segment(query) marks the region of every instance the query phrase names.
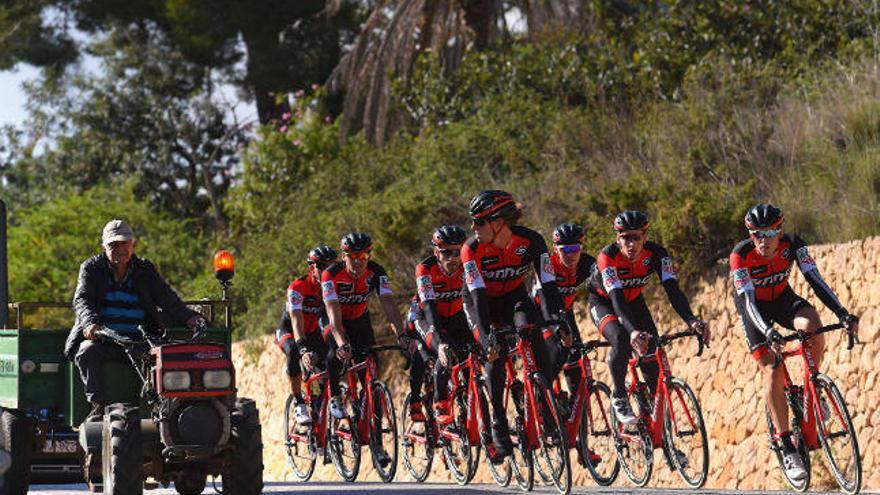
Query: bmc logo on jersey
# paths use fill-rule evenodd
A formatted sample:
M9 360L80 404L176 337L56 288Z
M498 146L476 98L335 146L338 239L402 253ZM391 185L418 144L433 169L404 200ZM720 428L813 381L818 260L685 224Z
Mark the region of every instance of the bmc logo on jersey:
M769 276L763 278L755 279L753 284L757 287L764 287L773 286L781 283L787 279L789 275L790 271L790 267L783 272L779 272Z
M634 288L641 287L645 285L650 281L651 275L647 275L647 276L639 278L638 277L634 278L622 279L620 281L621 286L625 289L630 288Z
M453 301L461 296L461 291L441 291L436 293L436 300L443 302Z
M529 267L528 265L517 267L506 267L495 270L487 271L484 274L486 280L500 281L513 279L523 275L528 271Z
M369 293L367 294L353 294L345 296L341 296L339 299L340 304L358 304L367 302L369 298Z

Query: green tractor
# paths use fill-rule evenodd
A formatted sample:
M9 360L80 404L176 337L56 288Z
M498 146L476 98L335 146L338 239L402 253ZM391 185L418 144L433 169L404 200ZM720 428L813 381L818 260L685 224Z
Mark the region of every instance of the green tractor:
M215 273L223 286L221 299L185 302L208 321L201 340L193 340L190 329L168 329L163 337L137 341L120 340L109 330L101 333L103 339L117 342L126 350L129 362L106 362L102 371L109 402L102 421L83 422L90 411L76 367L62 355L69 328L38 328L27 324L31 315L68 309L74 322L70 303L23 302L9 303L6 246L6 206L0 202L0 404L0 449L11 453L12 460L5 477L8 495L26 495L30 483L66 483L86 481L91 491L120 495L136 495L147 489L172 484L183 495L201 494L209 477L223 477L223 495L256 495L262 492L262 445L259 413L253 400L237 396L231 353L231 303L227 293L235 267L230 254L222 250L215 258Z

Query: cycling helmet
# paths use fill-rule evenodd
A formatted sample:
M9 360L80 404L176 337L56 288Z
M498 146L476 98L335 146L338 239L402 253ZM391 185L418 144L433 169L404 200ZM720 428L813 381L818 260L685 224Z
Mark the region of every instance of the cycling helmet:
M617 215L614 221L614 227L616 231L637 230L646 230L650 224L645 213L635 210L627 210Z
M437 247L441 247L445 245L458 245L464 243L467 237L466 231L462 228L456 225L443 225L434 232L432 236L432 244Z
M338 252L327 245L321 245L312 249L308 254L307 260L309 264L315 264L319 266L326 266L338 260Z
M572 245L581 243L584 237L584 229L580 225L569 223L563 223L556 227L553 233L553 243L559 245Z
M361 232L353 232L345 235L341 240L341 248L345 253L356 252L369 252L372 248L372 240L369 234Z
M782 211L778 208L771 204L758 204L750 209L744 219L746 227L751 230L756 229L773 229L778 227L783 223L784 219Z
M469 211L470 216L475 219L481 219L492 220L508 216L514 213L518 209L512 195L504 191L498 190L485 190L476 195L472 200L470 204Z

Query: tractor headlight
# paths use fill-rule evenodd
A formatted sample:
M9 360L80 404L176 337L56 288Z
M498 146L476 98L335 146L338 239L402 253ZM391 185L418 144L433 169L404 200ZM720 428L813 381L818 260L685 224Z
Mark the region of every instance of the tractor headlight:
M204 372L202 379L205 389L226 389L231 387L232 381L232 373L228 370L208 370Z
M186 390L190 388L192 381L190 373L187 371L165 371L162 376L162 381L163 389L169 391L175 391Z

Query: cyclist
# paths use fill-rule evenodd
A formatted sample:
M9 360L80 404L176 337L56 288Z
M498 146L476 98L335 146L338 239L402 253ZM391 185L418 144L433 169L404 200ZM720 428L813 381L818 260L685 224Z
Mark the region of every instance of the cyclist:
M394 304L393 294L385 268L370 260L373 240L367 233L353 232L344 236L340 241L344 259L331 265L322 273L322 293L329 321L322 334L329 347L326 362L332 397L329 407L331 415L336 418L345 418L346 414L340 394L339 380L343 369L343 361L352 358L352 346L359 348L375 345L375 336L367 307L370 294L377 292L383 311L390 322L401 346L411 355L416 349L416 343L405 331L399 308ZM391 461L386 452L378 452L377 457L384 466ZM375 407L381 407L377 400Z
M476 343L471 333L463 310L462 297L463 274L461 258L461 248L467 237L465 230L457 225L443 225L432 234L433 255L420 262L416 267L417 301L414 324L428 353L437 363L434 374L434 415L439 424L446 424L450 422L447 386L452 365L456 363L458 357L466 354L468 343ZM412 388L417 397L421 387L421 379ZM417 375L414 363L413 378ZM412 410L415 418L419 411Z
M531 267L542 288L546 306L551 316L558 317L563 307L552 266L543 236L534 231L517 224L523 213L511 194L498 190L486 190L476 195L471 201L469 210L475 235L466 241L461 250L465 281L463 301L469 324L487 354L488 360L485 369L489 379L489 391L493 414L492 437L497 453L492 462L499 462L511 453L512 447L506 415L503 409L505 370L503 350L490 331L490 324L513 325L513 307L519 307L525 312L529 323L540 323L539 311L523 282ZM532 333L530 340L538 368L548 383L552 383L556 362L547 347L552 341L545 342L541 335Z
M612 344L608 359L609 368L613 383L612 403L616 417L622 424L631 424L637 421L629 402L625 382L628 361L634 348L641 356L654 351L654 345L648 337L658 335L657 329L643 296L642 292L654 272L658 276L674 309L690 328L701 333L706 344L710 339L710 332L707 324L693 314L687 299L679 287L672 259L662 246L647 240L648 218L642 211L628 210L617 215L614 221L614 228L617 234L616 241L602 249L597 258L597 269L591 277L588 288L591 316L601 335ZM652 395L656 390L659 369L656 362L644 363L641 367Z
M550 256L550 260L556 277L556 284L563 300L564 311L563 315L571 332L572 342L581 343L581 337L574 315L573 307L578 290L585 285L595 266L595 258L583 251L582 243L585 234L582 226L570 223L559 224L554 230L553 237L554 250ZM566 380L569 392L574 392L580 384L580 370L573 369L566 372ZM536 284L535 289L535 300L545 314L549 318L549 310L544 303L540 286ZM563 362L568 360L568 353L564 353Z
M858 318L847 311L820 275L817 266L801 237L786 234L783 229L784 217L780 209L770 204L758 204L748 211L744 219L750 237L736 245L729 257L736 309L741 317L749 350L762 371L765 397L771 417L784 451L783 466L790 479L801 480L808 474L792 442L783 387L783 375L781 369L774 369L775 356L780 350L781 335L772 327L774 323L790 329L813 333L822 325L818 312L812 305L793 291L788 282L792 264L796 264L820 300L853 332L858 332ZM824 339L822 334L812 337L813 355L817 365L821 362L824 351ZM827 404L819 403L826 411Z
M309 268L309 274L295 280L288 285L287 299L276 334L276 340L286 357L286 372L296 404L294 412L296 422L300 424L310 424L311 418L301 392L302 377L301 368L309 372L315 371L319 363L319 356L327 356L327 347L318 330L319 322L325 315L321 294L321 273L325 268L338 259L338 253L327 245L314 247L308 254L307 261Z

